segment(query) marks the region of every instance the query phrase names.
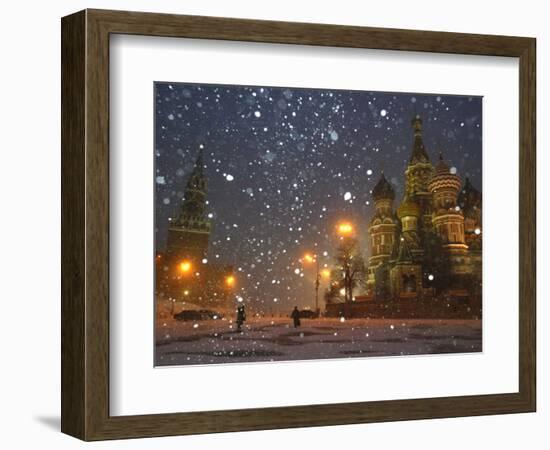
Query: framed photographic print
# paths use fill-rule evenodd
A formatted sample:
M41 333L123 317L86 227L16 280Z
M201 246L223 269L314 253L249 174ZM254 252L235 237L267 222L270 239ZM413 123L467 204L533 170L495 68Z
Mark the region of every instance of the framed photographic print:
M535 39L527 38L93 10L86 10L62 19L62 431L85 440L156 436L535 411L535 214Z

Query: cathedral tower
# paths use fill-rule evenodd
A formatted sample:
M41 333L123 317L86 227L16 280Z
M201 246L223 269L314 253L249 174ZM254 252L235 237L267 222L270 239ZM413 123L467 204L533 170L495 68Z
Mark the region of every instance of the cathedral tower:
M422 226L421 220L423 212L422 208L412 196L405 192L405 197L397 209L397 216L401 223L400 246L405 241L409 251L416 261L421 260L424 252L422 247L422 243L419 234L419 230Z
M482 228L482 216L481 212L482 204L482 197L480 192L475 188L473 186L467 177L458 198L458 203L464 214L465 240L471 251L474 250L481 250Z
M464 221L465 241L468 246L472 263L475 267L473 272L481 274L482 248L482 195L471 183L467 177L458 198L458 204L462 210L464 215Z
M424 252L421 243L418 232L422 215L422 210L420 206L411 195L406 192L403 200L397 210L397 215L401 223L401 231L399 238L398 245L396 246L397 254L390 272L391 296L396 299L411 297L417 298L422 295L422 270L421 261Z
M464 216L461 208L458 204L458 194L461 188L461 181L459 176L453 173L440 154L440 158L436 168L435 173L429 184L429 189L433 196L433 213L432 222L434 230L440 237L443 243L443 249L449 254L452 274L461 274L471 272L470 262L468 256L468 247L465 240L464 220Z
M417 298L422 297L422 266L416 262L410 249L407 240L402 237L400 241L398 254L390 271L390 276L391 294L394 299Z
M428 188L428 185L434 170L424 145L422 133L422 121L417 114L411 122L414 132L414 137L412 153L405 173L406 179L406 195L414 202L418 204L421 210L419 228L431 228L431 195Z
M381 178L373 189L372 194L374 201L375 213L370 222L368 231L370 238L370 252L367 282L367 290L370 292L375 292L375 282L377 269L383 264L389 261L395 243L398 227L393 210L393 203L395 196L395 191L382 172Z

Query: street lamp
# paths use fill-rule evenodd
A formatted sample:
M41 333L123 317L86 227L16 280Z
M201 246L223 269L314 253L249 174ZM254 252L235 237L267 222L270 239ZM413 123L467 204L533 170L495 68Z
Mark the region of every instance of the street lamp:
M312 255L308 253L307 252L304 256L304 259L309 263L311 263L315 261L316 257L316 255Z
M307 263L316 263L316 267L315 288L315 309L317 314L319 314L319 308L318 304L319 290L321 274L320 270L319 261L318 255L314 254L306 253L303 258Z
M190 261L186 260L184 260L179 264L179 268L182 273L184 274L188 274L192 269L192 265Z
M342 237L347 237L352 235L354 231L354 228L352 224L348 222L342 222L338 224L337 229L338 234Z
M225 282L226 286L230 288L234 286L235 282L236 281L234 276L232 275L227 275L225 278Z

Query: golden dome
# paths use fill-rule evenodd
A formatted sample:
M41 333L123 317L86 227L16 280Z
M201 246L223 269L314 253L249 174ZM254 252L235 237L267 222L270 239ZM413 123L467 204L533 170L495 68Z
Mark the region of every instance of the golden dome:
M420 206L413 200L407 196L406 196L400 205L397 209L397 215L399 219L409 216L418 217L420 216L421 212Z

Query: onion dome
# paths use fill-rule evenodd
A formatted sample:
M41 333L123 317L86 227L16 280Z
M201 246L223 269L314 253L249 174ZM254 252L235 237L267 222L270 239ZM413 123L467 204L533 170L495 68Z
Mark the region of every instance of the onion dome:
M422 121L417 114L411 121L414 131L414 137L413 148L410 160L408 165L413 165L419 163L430 163L430 160L424 145L422 135Z
M375 186L372 191L372 195L375 201L386 199L393 200L395 197L395 193L393 188L390 184L385 177L383 171L381 177Z
M482 194L475 188L473 186L467 177L458 197L458 203L461 208L467 213L473 211L481 209L482 203Z
M407 194L397 209L397 215L399 219L409 216L416 217L420 217L421 213L420 206L412 199L408 195Z
M460 178L456 173L456 168L453 172L443 159L441 152L440 154L438 164L436 165L435 172L429 183L429 189L432 193L442 189L459 191L461 187L461 182Z

